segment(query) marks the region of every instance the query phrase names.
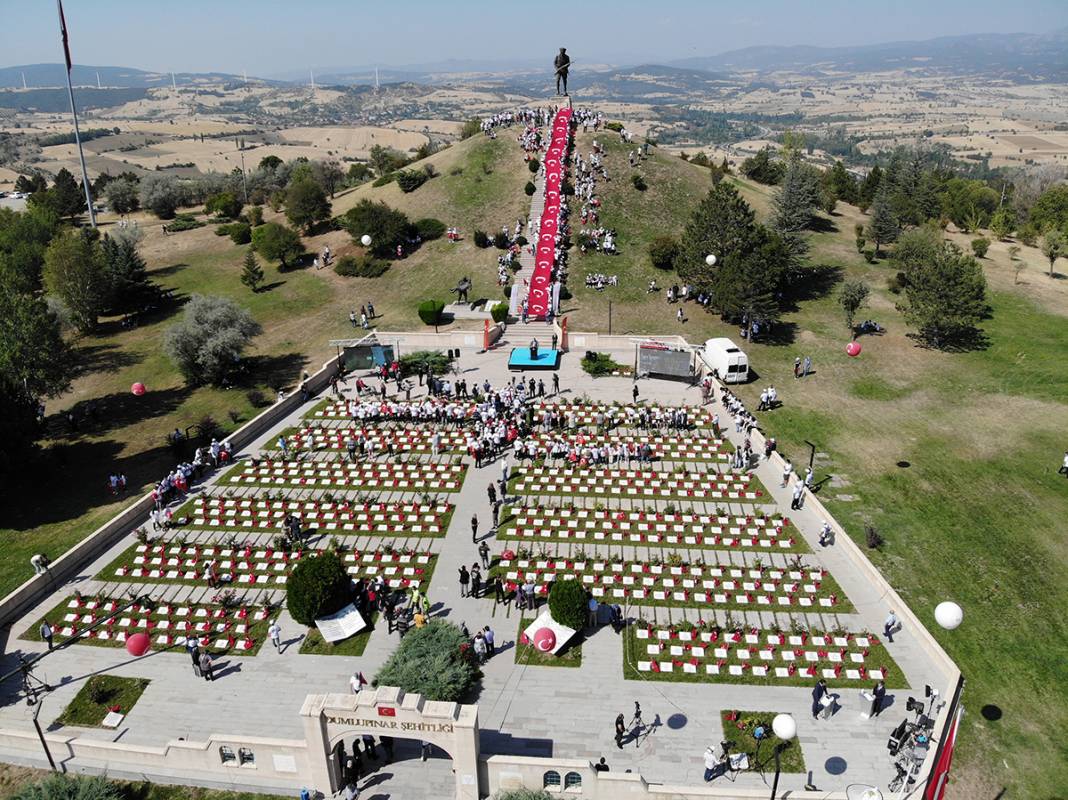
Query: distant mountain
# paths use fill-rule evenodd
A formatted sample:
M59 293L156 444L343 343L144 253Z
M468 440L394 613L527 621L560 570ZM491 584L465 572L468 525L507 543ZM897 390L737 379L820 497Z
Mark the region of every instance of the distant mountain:
M796 46L789 47L759 46L726 52L715 56L689 58L668 62L673 66L695 69L764 72L781 70L810 71L870 72L911 68L960 74L974 74L1026 81L1063 79L1068 76L1068 28L1049 34L980 34L860 46L832 47Z
M151 88L171 84L171 73L161 73L126 67L79 65L75 64L72 69L72 81L75 86L97 86L99 77L99 86L113 88ZM0 67L0 88L23 88L23 75L28 88L43 88L66 87L65 65L61 63L46 63L5 67ZM239 82L244 80L242 76L219 72L199 73L177 72L174 77L176 84L186 86L204 83ZM277 81L268 81L250 76L249 80L261 83L277 84Z

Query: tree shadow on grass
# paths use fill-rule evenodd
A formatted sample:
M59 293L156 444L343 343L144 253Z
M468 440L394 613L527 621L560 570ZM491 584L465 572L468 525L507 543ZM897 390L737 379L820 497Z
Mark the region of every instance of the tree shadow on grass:
M184 386L162 390L150 390L140 397L134 395L130 392L115 392L102 396L81 401L70 409L77 421L77 429L72 430L66 418L66 413L52 415L45 420L53 437L61 439L74 439L87 435L98 435L172 413L188 398L192 391L190 387ZM161 430L161 439L165 435Z
M778 321L770 330L766 329L762 330L756 340L756 344L762 344L770 346L785 346L792 345L796 340L798 325L793 322Z
M74 348L73 367L73 377L77 378L93 373L99 372L111 374L139 363L143 360L140 355L122 350L118 344L112 343L86 345Z
M257 293L263 293L268 292L283 285L287 282L284 280L280 280L261 286L257 289Z
M183 263L177 263L170 265L164 266L148 270L148 274L151 279L169 276L175 274L182 269L187 268L189 264Z
M272 356L265 355L250 357L244 360L245 371L235 383L238 388L246 389L265 384L276 389L291 386L300 381L301 372L309 363L308 357L298 352Z
M822 233L834 233L840 230L838 226L834 220L823 216L815 216L811 223L810 228L813 232Z
M161 434L159 447L127 455L125 443L113 440L82 440L58 444L46 449L39 457L26 463L18 475L12 477L2 488L9 493L7 497L0 496L0 503L6 510L4 526L20 531L31 530L39 526L73 520L98 507L119 501L130 503L140 495L139 487L162 478L176 463L175 455L164 442ZM107 487L107 477L112 471L126 474L129 488L120 496L111 495ZM61 554L45 544L43 548L53 559Z
M920 332L910 332L905 335L912 340L920 347L927 349L951 353L960 353L987 350L990 345L990 340L983 330L976 328L970 328L936 345L925 338Z
M783 309L789 311L798 311L798 303L824 297L843 279L843 267L836 265L821 264L806 267L802 269L799 279L788 286L784 292L783 301Z

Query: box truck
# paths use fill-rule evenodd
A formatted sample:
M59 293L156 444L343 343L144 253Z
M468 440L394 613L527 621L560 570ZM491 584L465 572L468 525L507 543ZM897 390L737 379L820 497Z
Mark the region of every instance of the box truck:
M725 383L742 383L748 381L749 366L746 354L729 339L725 338L707 339L704 348L703 359L711 370L715 371L721 381Z

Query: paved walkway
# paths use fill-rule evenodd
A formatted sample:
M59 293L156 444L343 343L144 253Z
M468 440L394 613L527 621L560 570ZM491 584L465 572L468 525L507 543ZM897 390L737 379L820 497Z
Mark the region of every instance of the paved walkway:
M728 685L623 680L621 639L608 628L598 630L584 643L581 669L516 665L514 648L519 623L517 610L495 607L491 599L460 598L456 570L478 559L469 528L472 514L479 515L481 535L488 535L490 515L485 486L502 474L500 462L469 470L462 492L448 498L457 506L446 538L417 541L441 554L429 593L436 615L474 627L489 624L496 631L499 654L488 662L478 700L483 752L606 758L612 769L641 771L651 781L700 784L703 748L722 739L719 710L734 708L792 713L798 722L799 738L813 782L821 789L840 789L852 782L886 783L893 774L884 746L889 733L902 716L907 692L896 691L893 707L875 722L861 719L859 691L840 691L842 708L831 721L812 721L808 688ZM135 660L121 650L80 645L59 652L42 663L38 676L59 687L43 701L42 723L56 718L88 676L100 672L152 678L152 682L119 731L86 730L79 735L157 746L173 739L201 740L214 733L301 738L299 711L305 694L347 690L349 676L358 668L371 677L396 644L396 636L376 628L362 658L298 655L301 629L283 612L281 622L287 647L280 655L266 645L257 656L224 659L217 682L207 683L194 676L184 651L155 652ZM816 543L819 520L804 510L788 513L815 552L805 560L828 566L856 608L855 614L807 615L815 626L879 629L888 609L878 594L833 547L821 550ZM585 395L604 401L630 402L631 381L623 378L592 379L580 371L578 354L566 354L560 374L564 400ZM90 593L104 587L91 577L133 541L129 536L15 626L6 646L5 667L15 653L41 650L44 646L14 638L74 588ZM507 346L485 355L464 351L458 369L468 381L508 382ZM921 697L923 684L936 681L919 647L902 634L889 650ZM440 796L427 793L426 768L393 770L389 781L376 784L372 796L414 798ZM619 751L613 743L613 720L618 712L629 718L635 701L641 702L646 722L659 722L651 734ZM643 379L639 384L642 402L700 403L700 390L675 382ZM769 465L760 464L755 470L779 508L788 508L788 495ZM0 726L29 729L32 723L24 703L7 704L0 711ZM694 610L644 608L643 615L661 620L698 617ZM789 623L789 615L772 612L734 613L756 624ZM297 423L299 411L241 455L271 448L279 428ZM762 776L747 773L738 777L738 786L759 787ZM799 790L805 775L786 775L781 786ZM205 594L205 590L167 588L183 596ZM359 547L382 541L376 537L359 537ZM522 341L525 329L518 324L509 331ZM753 558L736 552L731 558L740 562ZM489 539L494 555L504 548ZM211 489L214 478L196 490Z

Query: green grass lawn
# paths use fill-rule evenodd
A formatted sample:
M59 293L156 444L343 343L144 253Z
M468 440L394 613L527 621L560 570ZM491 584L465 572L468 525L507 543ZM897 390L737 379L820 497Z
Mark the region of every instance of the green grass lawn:
M353 636L339 642L330 643L324 640L317 628L309 628L306 636L301 644L299 653L304 654L358 657L363 655L380 615L376 611L371 618L369 627Z
M97 675L89 678L57 720L60 724L87 727L99 727L112 708L116 708L120 714L128 714L147 687L150 681L142 678L128 678L109 675Z
M775 750L781 742L773 734L771 726L776 712L732 711L721 711L724 740L731 742L731 753L746 753L749 757L749 771L770 771L773 775L775 767ZM799 741L795 736L780 751L780 762L782 773L802 773L806 771L804 759ZM763 728L764 732L760 741L754 737L754 732L759 728Z
M573 668L581 667L584 636L580 631L558 654L543 653L529 643L522 643L521 639L523 632L536 618L531 616L521 616L516 636L515 655L515 664L524 665Z
M116 790L120 800L283 800L281 796L173 785L144 782L108 781L108 785ZM55 797L83 797L66 787L72 784L87 780L84 776L65 775L8 764L0 764L0 796L11 797L33 785L45 780L61 782L64 788Z

